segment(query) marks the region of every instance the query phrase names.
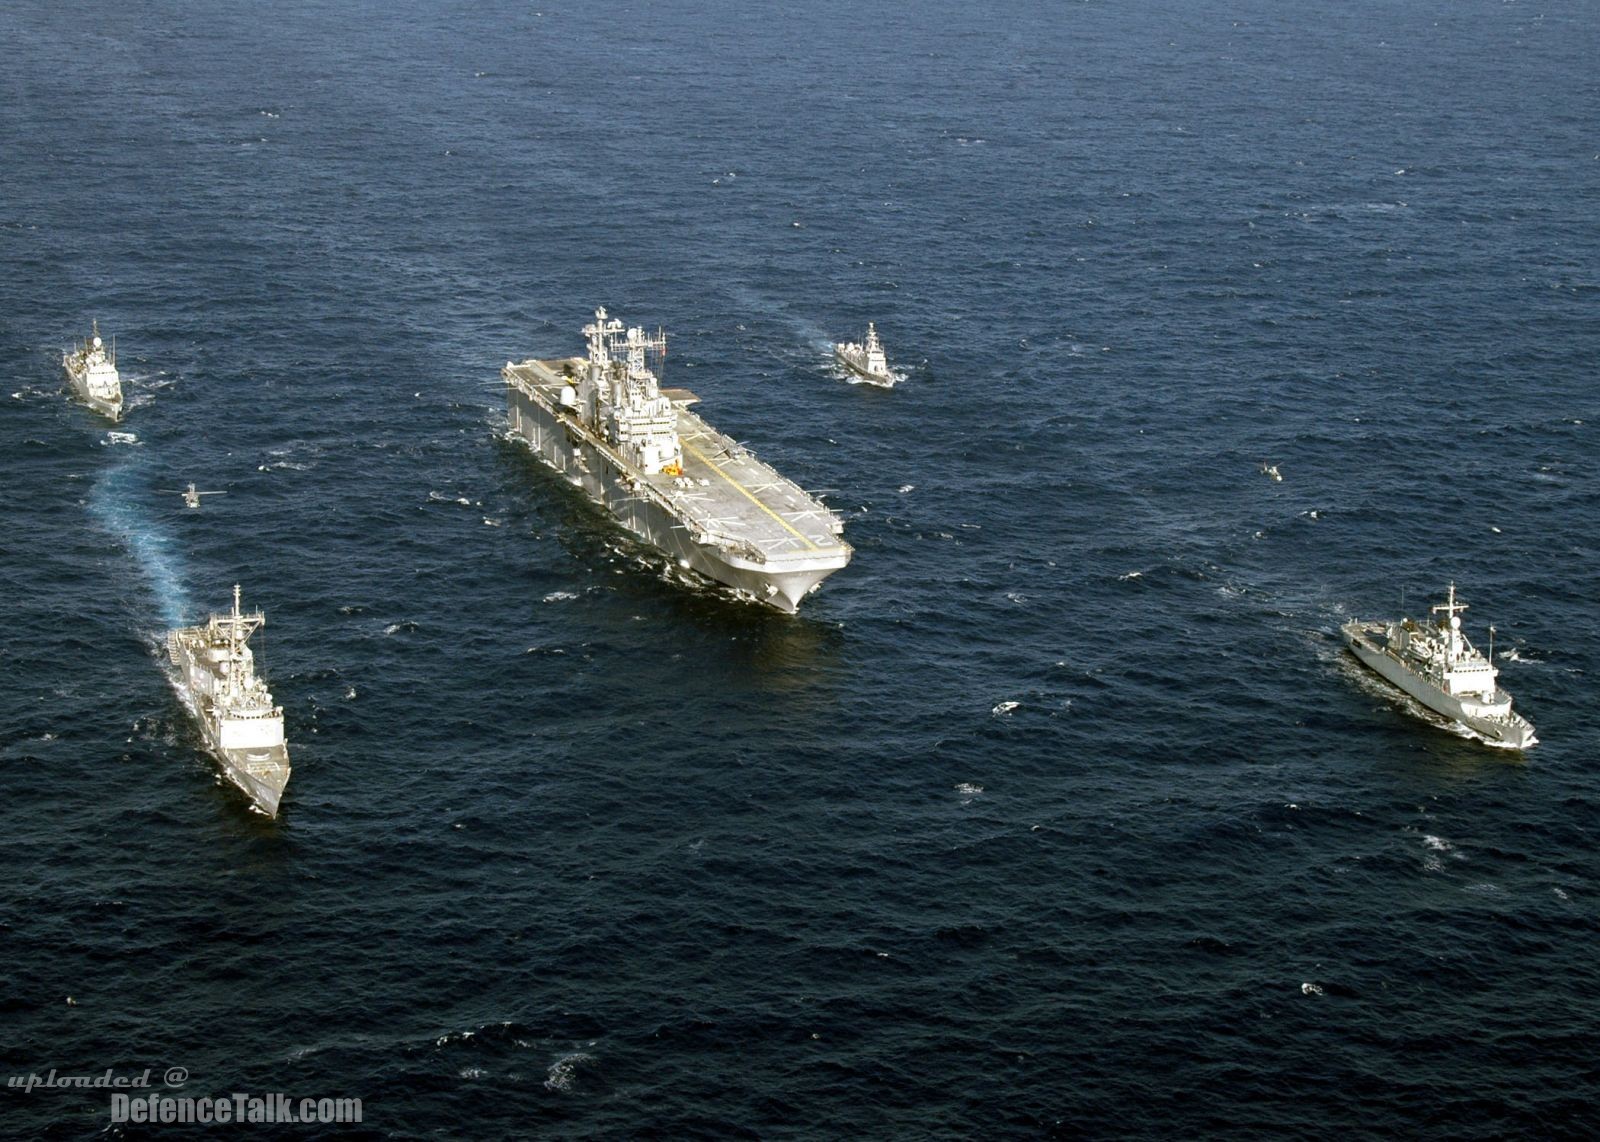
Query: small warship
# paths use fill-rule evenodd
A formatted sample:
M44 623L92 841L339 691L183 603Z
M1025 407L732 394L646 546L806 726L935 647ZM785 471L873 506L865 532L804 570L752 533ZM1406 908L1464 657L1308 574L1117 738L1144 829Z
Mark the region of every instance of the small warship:
M665 334L648 335L639 327L626 328L601 307L583 331L588 341L587 357L507 363L503 369L511 431L528 443L537 456L605 509L627 530L677 560L678 564L729 587L738 594L790 613L823 579L848 564L853 550L841 537L844 525L827 507L688 410L699 399L686 390L662 388L646 354L666 355Z
M1538 743L1531 723L1511 710L1512 697L1496 684L1498 673L1489 658L1474 648L1461 629L1460 613L1468 608L1456 601L1454 583L1449 584L1446 602L1431 607L1435 620L1425 625L1407 618L1389 622L1352 620L1340 628L1351 651L1361 662L1431 710L1460 725L1489 744L1522 750Z
M888 368L886 357L873 323L869 322L864 345L852 342L836 343L834 347L835 358L848 369L866 382L884 387L891 387L896 379Z
M118 372L115 365L115 345L108 351L99 335L97 321L93 325L90 339L63 353L62 363L74 393L82 402L113 421L119 420L123 410L123 400Z
M171 631L168 635L169 656L179 672L179 692L199 726L225 777L238 786L261 812L274 817L291 772L284 735L282 708L275 705L264 681L256 675L248 638L265 623L263 613L242 614L240 586L235 585L232 614L212 615L205 624Z

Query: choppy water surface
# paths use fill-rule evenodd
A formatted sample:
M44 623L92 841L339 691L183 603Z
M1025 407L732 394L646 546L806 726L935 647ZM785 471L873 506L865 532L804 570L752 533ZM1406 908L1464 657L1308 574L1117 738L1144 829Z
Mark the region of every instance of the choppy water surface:
M1595 361L1600 360L1599 28L1586 4L1386 2L1326 5L634 6L189 7L11 4L0 17L0 431L5 457L0 666L0 935L7 1072L188 1067L187 1091L360 1095L377 1136L829 1135L1549 1135L1593 1129L1597 860ZM666 380L701 394L704 414L841 511L857 558L791 619L683 586L505 440L498 367L509 357L573 353L594 304L674 335ZM159 662L162 631L226 605L233 581L269 614L258 654L285 711L295 769L280 822L253 817L201 757ZM1339 652L1340 621L1418 609L1453 577L1543 743L1524 762L1419 723ZM62 396L58 352L95 317L115 336L132 407L120 436ZM86 1137L106 1128L104 1098L7 1090L4 1130ZM889 392L844 383L825 350L875 320L905 381ZM228 493L191 513L173 492L189 481Z

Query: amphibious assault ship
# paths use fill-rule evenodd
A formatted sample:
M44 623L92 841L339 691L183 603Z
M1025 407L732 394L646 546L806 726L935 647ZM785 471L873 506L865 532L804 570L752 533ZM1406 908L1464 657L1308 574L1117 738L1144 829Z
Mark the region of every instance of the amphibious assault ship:
M260 811L274 817L291 772L284 735L282 708L275 705L264 681L256 675L248 638L265 623L263 613L242 614L240 586L235 585L232 614L211 616L206 624L169 631L168 652L179 673L179 692L200 727L211 753L217 758L224 776L239 787Z
M896 378L888 367L885 354L875 330L874 324L869 322L864 344L848 342L834 344L835 359L866 382L883 387L892 387Z
M123 410L123 400L118 372L115 366L115 349L107 350L99 334L97 320L93 325L91 339L63 353L62 363L74 392L81 401L113 421L119 420Z
M646 353L665 357L665 336L627 327L600 308L586 327L587 357L507 363L503 369L512 431L527 441L537 456L611 513L623 527L691 569L751 598L790 613L824 578L848 564L853 550L842 538L843 523L820 502L688 410L699 399L685 390L661 388Z
M1497 687L1498 669L1470 643L1461 629L1460 613L1468 608L1456 602L1454 583L1449 584L1447 601L1430 609L1438 618L1425 626L1407 618L1388 623L1352 619L1341 627L1349 648L1361 662L1430 709L1469 730L1489 744L1524 750L1538 742L1529 721L1511 710L1512 696Z

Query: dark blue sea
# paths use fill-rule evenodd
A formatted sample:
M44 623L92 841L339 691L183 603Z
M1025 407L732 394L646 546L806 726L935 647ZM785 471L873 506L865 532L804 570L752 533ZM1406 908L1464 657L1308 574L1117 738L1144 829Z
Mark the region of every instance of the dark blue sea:
M166 1094L360 1097L366 1138L1563 1137L1600 1131L1600 722L1600 480L1600 7L1576 0L733 3L12 3L0 28L0 1072L153 1075ZM840 512L856 557L790 618L681 581L506 437L502 364L576 353L595 305L672 337L664 382L694 389L703 415ZM235 581L269 619L255 646L286 719L294 771L279 821L253 814L207 760L167 678L162 632L226 607ZM1340 622L1421 613L1453 580L1541 744L1519 757L1424 723L1340 650ZM5 1089L0 1135L61 1138L182 1133L111 1124L105 1091ZM59 354L95 320L115 340L131 408L118 430L66 397ZM826 349L875 322L905 380L889 392L844 382ZM188 512L175 492L188 482L225 493Z

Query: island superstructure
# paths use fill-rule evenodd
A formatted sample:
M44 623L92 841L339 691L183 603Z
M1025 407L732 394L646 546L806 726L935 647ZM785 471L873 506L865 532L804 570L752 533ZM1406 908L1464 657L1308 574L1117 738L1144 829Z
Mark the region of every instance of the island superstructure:
M253 655L247 644L250 636L266 622L261 612L242 613L240 587L235 585L231 614L213 614L205 624L173 630L168 635L169 654L178 671L179 692L201 730L225 777L241 789L261 812L274 817L291 772L285 740L282 708L275 705L264 681L255 672Z
M94 321L90 339L63 353L62 363L74 392L82 402L113 421L119 420L123 410L123 398L120 385L120 377L115 365L115 348L107 349L98 332L98 323Z
M837 343L834 348L836 359L859 377L870 383L888 388L894 384L895 378L888 368L886 357L873 323L869 322L864 344L851 342Z
M1460 614L1468 607L1456 601L1455 586L1450 583L1446 601L1430 608L1435 620L1425 625L1406 618L1393 622L1350 620L1341 627L1349 648L1361 662L1430 709L1467 728L1488 743L1520 750L1538 743L1531 723L1511 710L1512 697L1497 686L1498 669L1473 646L1462 631Z
M699 399L685 390L662 388L646 356L665 357L665 334L647 335L641 327L627 327L600 308L584 330L587 357L509 362L503 369L511 428L545 462L613 515L623 527L691 569L753 599L790 613L824 578L848 564L853 550L842 538L843 522L819 501L752 455L744 446L705 423L688 408Z

